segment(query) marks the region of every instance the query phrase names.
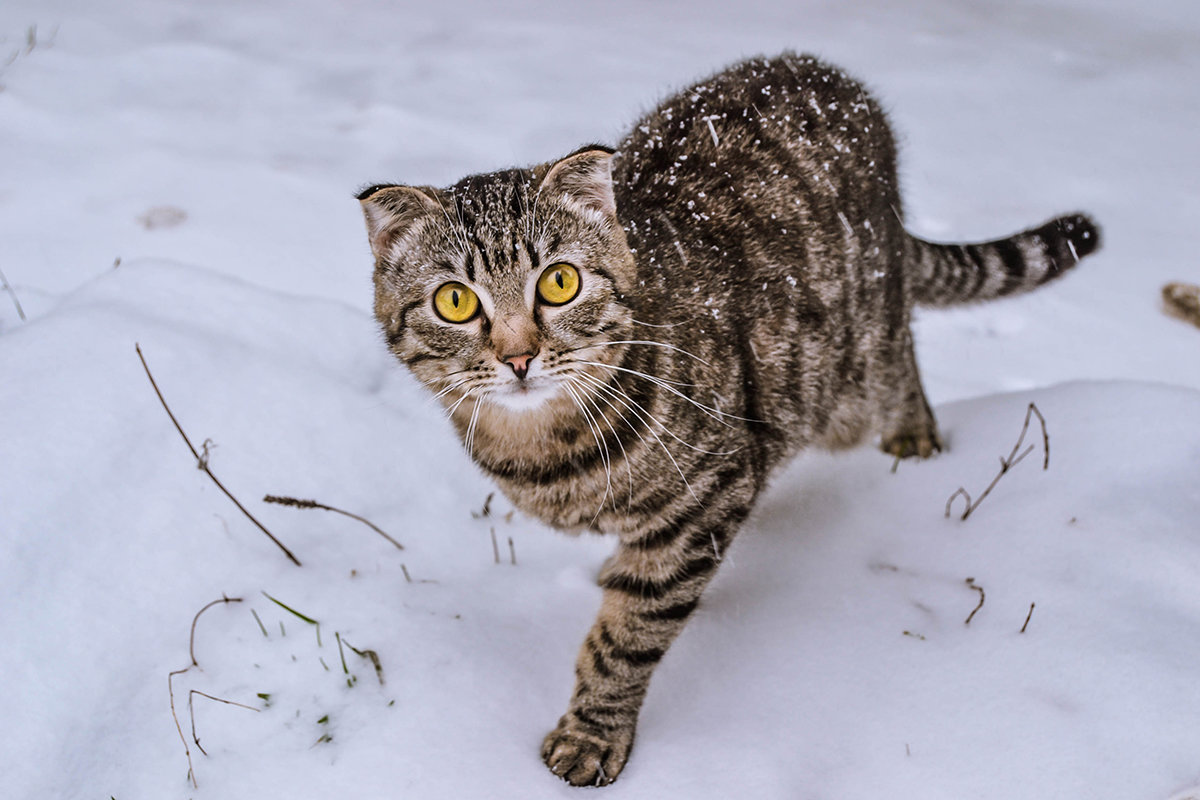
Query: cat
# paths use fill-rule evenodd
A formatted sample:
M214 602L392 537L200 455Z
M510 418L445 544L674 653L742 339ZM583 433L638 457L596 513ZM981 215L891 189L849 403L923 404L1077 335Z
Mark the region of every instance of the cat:
M598 531L616 537L616 551L601 570L602 606L576 660L576 685L566 712L544 740L540 754L552 772L574 785L605 785L618 777L628 757L652 671L687 620L775 467L805 447L847 448L878 431L882 450L896 457L929 457L943 446L918 375L909 323L913 305L946 306L1022 293L1058 277L1099 246L1099 228L1085 215L1065 216L1010 237L979 244L934 244L905 232L897 187L895 146L882 110L858 82L814 57L788 53L741 62L673 96L642 118L615 148L592 144L552 163L467 177L447 189L376 184L360 193L374 258L375 312L391 351L439 399L471 457L521 511L565 531Z

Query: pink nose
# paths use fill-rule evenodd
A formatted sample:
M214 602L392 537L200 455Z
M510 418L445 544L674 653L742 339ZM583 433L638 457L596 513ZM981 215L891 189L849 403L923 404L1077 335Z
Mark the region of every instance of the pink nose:
M525 354L507 357L503 359L512 369L517 378L523 380L527 375L530 363L536 354Z

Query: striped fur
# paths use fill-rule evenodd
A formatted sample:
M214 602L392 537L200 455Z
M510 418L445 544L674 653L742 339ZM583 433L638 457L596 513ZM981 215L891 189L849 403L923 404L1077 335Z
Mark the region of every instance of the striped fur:
M1099 230L1088 216L1078 214L1058 218L1043 225L1003 239L978 244L936 244L911 236L908 259L914 266L912 294L916 303L929 306L947 306L1008 296L1029 291L1061 276L1081 259L1099 247Z
M523 511L567 531L594 530L616 537L616 551L602 571L603 606L576 659L576 691L541 752L551 771L573 784L605 784L616 778L626 761L652 672L688 619L774 468L804 447L846 448L879 431L883 450L898 456L930 456L941 444L919 380L908 322L915 302L939 305L1013 293L1047 281L1096 247L1098 232L1084 217L1071 217L992 245L935 245L910 237L902 226L892 138L881 110L857 82L812 58L787 54L739 64L669 98L638 122L616 149L590 146L555 163L472 176L447 189L377 186L361 193L376 264L376 313L391 351L437 396L474 460ZM479 296L481 312L463 324L446 323L433 311L432 294L447 281L463 282ZM539 301L534 287L542 269L566 261L581 275L579 296L560 306ZM509 368L514 352L528 364L528 375Z

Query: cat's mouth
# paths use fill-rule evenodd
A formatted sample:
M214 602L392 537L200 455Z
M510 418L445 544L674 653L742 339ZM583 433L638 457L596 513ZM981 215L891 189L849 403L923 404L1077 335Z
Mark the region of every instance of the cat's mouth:
M560 382L548 376L531 376L524 379L516 379L507 382L489 392L483 399L512 411L529 411L539 408L560 392Z

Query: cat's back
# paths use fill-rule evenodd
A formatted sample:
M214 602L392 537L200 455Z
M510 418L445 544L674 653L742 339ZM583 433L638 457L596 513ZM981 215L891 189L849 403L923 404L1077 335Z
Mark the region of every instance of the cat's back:
M691 197L701 191L711 198L713 190L745 193L777 183L799 180L809 184L839 182L850 172L891 185L896 151L882 111L861 84L844 72L812 56L789 53L769 58L754 58L738 63L666 98L657 108L642 116L619 146L613 181L630 202L649 201L661 204L687 193Z

